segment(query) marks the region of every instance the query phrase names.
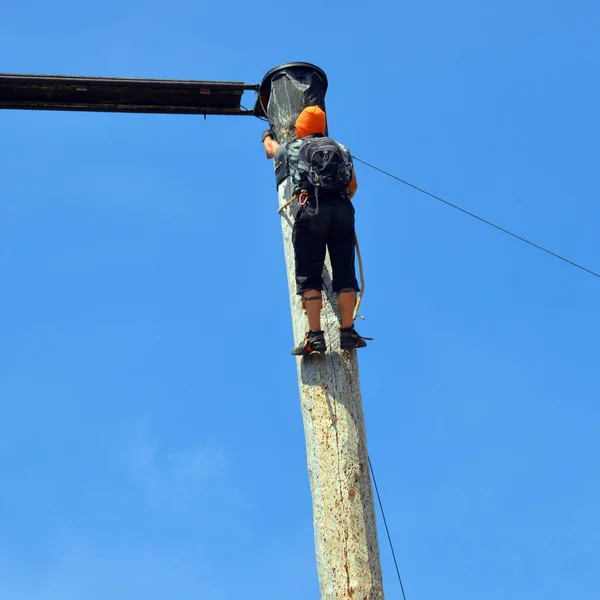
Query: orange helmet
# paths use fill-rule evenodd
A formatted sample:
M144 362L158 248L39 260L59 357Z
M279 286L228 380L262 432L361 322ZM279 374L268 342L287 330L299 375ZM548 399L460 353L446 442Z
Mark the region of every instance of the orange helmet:
M323 110L318 106L309 106L304 109L297 118L295 127L298 138L302 138L312 134L324 134L326 127L326 116Z

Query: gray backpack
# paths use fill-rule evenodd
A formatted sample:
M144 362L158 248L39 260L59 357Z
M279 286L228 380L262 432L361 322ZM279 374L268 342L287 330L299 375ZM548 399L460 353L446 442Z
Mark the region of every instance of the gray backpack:
M349 153L345 152L336 141L328 137L320 136L316 137L309 137L304 140L299 150L297 169L293 170L292 177L295 193L304 190L309 192L341 194L345 193L352 179L353 165Z

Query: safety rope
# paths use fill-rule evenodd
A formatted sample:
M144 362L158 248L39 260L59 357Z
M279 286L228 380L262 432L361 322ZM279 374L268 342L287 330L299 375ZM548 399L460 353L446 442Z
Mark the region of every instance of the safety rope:
M361 282L360 289L356 302L353 315L353 320L356 320L357 316L364 320L364 316L358 315L358 311L363 298L365 286L363 264L362 257L359 244L357 236L355 232L355 246L359 265L360 281Z

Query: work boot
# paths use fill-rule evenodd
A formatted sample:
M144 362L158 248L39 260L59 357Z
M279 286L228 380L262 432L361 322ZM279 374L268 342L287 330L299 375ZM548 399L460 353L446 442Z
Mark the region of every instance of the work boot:
M292 355L301 356L305 356L313 354L319 354L326 351L326 343L323 330L309 330L305 335L304 339L296 346L292 350Z
M373 339L371 338L364 338L359 335L354 328L354 326L346 328L340 328L340 343L341 349L346 350L365 347L367 346L365 339Z

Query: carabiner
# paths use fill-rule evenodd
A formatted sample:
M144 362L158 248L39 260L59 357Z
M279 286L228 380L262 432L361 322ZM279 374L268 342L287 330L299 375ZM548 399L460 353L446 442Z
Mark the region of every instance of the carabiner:
M304 206L307 202L309 198L309 196L308 192L304 191L302 191L298 196L298 202L300 206Z

